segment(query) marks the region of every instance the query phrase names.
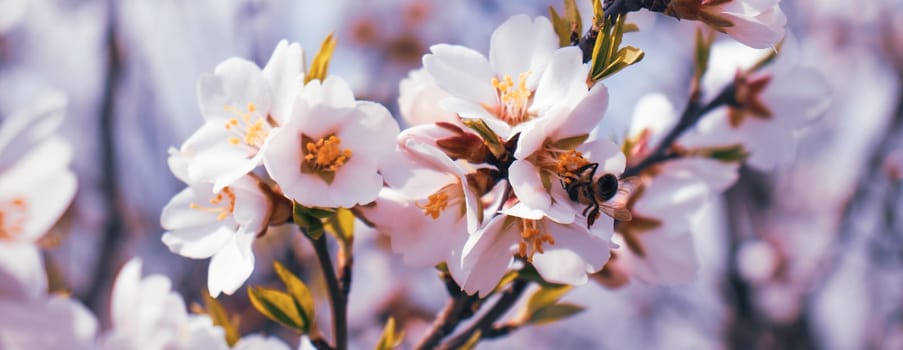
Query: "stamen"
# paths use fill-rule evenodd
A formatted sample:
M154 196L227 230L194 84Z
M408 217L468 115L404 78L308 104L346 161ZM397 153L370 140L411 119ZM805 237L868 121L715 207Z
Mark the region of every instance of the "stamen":
M304 161L314 169L319 172L335 172L345 164L352 155L351 149L340 149L341 139L333 134L325 138L321 138L314 142L307 142L304 146L307 152L304 156Z
M14 239L16 235L20 234L24 229L27 218L28 207L26 200L22 197L17 197L5 203L0 202L0 240L10 240Z
M529 90L526 85L527 80L532 72L525 72L520 74L516 83L510 75L506 75L500 80L494 77L491 82L497 92L499 105L496 111L497 116L511 125L515 125L526 121L530 116L527 110L533 91Z
M415 205L419 208L423 209L425 215L432 217L434 220L439 218L441 212L447 208L448 204L448 195L442 192L438 192L429 196L426 204L422 205L419 203Z
M544 253L543 244L547 243L550 245L555 245L554 236L542 231L538 221L530 220L522 220L523 231L521 233L521 239L518 245L518 254L529 262L532 262L533 255L537 253L541 254Z
M226 186L221 192L217 194L209 200L210 207L201 206L193 202L189 204L189 208L196 210L209 213L217 214L217 220L221 221L227 218L233 214L235 205L235 200L236 198L233 190Z
M267 120L266 116L262 116L257 113L256 105L249 103L246 112L229 105L225 106L225 110L237 116L228 120L224 125L225 129L232 132L233 136L228 138L229 143L235 145L243 145L251 148L257 151L262 146L269 134L270 126Z

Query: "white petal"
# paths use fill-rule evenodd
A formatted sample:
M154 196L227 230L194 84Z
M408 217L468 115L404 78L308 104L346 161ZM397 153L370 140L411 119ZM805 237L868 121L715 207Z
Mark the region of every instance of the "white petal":
M586 78L589 71L589 66L582 63L582 51L576 47L566 47L555 51L551 57L550 61L543 73L535 92L534 98L529 110L540 112L557 105L573 108L587 93ZM605 108L594 111L600 114L599 120L604 113ZM600 86L604 89L604 84L595 84ZM604 101L607 105L607 93Z
M588 279L586 274L600 271L609 258L611 245L609 241L587 232L584 227L578 224L564 225L550 223L546 226L555 239L555 245L544 245L545 252L533 255L533 264L544 280L554 283L560 283L574 285L584 284Z
M545 17L537 17L534 21L525 15L517 15L510 18L493 32L490 43L490 61L493 69L498 77L510 76L516 80L519 74L532 71L531 80L535 82L539 80L543 69L548 62L553 52L559 48L559 40L550 22ZM531 88L536 85L528 84Z
M235 234L233 240L227 243L222 250L213 256L210 262L208 273L208 289L212 297L217 297L221 292L230 295L234 293L250 276L254 268L254 257L251 247L254 238L253 234Z
M272 88L273 96L273 105L271 114L280 124L285 122L289 116L296 96L301 87L298 78L303 78L305 68L303 50L299 44L295 43L290 44L285 40L281 40L278 44L268 62L263 69L262 74Z
M477 103L494 104L496 100L496 93L491 84L494 74L486 58L482 54L463 46L440 44L430 47L432 53L423 56L423 66L434 79L438 87L453 96Z
M210 224L212 225L187 228L174 231L166 232L161 238L163 243L174 253L188 258L199 259L209 258L224 248L225 245L231 241L236 232L234 228L218 224Z
M512 260L512 255L520 235L516 230L504 227L505 216L497 216L476 234L470 236L467 241L463 250L462 272L467 275L467 281L457 281L468 294L478 293L481 297L486 295L494 289L506 271Z
M258 111L265 113L270 112L272 101L272 93L271 88L257 65L252 62L238 58L230 58L217 65L213 75L202 76L198 84L198 97L202 115L207 121L214 120L223 121L235 117L235 114L226 110L226 105L240 110L247 110L249 103L253 103Z
M0 300L17 301L28 301L43 298L47 292L47 278L44 268L44 264L39 250L35 245L28 243L0 242L0 280L4 281L0 285Z
M551 198L548 192L543 185L538 169L533 164L528 161L520 160L515 160L509 167L509 181L515 194L520 201L530 208L538 210L545 210L549 208L551 204Z

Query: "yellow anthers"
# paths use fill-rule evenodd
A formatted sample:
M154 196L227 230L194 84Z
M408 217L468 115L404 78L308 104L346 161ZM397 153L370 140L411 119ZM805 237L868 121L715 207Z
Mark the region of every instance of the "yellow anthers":
M573 150L559 154L556 165L555 165L557 174L564 179L568 183L572 177L577 177L577 175L573 172L590 163L579 151Z
M541 254L544 253L543 244L547 243L554 246L555 242L554 237L547 233L543 232L536 221L530 220L523 220L523 230L521 233L521 239L518 245L518 254L529 262L532 262L533 255L537 253Z
M418 203L414 204L419 208L423 209L425 215L432 217L434 220L439 218L441 212L445 210L448 206L449 200L449 196L444 192L440 191L430 195L427 199L427 203L422 205Z
M268 136L270 127L265 116L258 115L256 105L249 102L246 112L229 105L224 107L226 111L233 113L237 116L228 120L224 125L225 129L232 132L234 135L228 138L228 143L235 145L244 145L256 149L261 147Z
M0 240L12 240L16 235L21 233L26 222L27 216L27 211L28 207L25 199L21 197L17 197L5 203L0 203Z
M530 72L526 72L520 74L516 83L510 75L506 75L500 80L494 77L491 82L497 92L500 106L497 111L498 117L511 125L516 125L528 119L527 108L533 93L526 85Z
M200 211L217 214L217 220L221 221L229 217L234 211L236 198L233 190L226 186L221 192L209 200L211 207L205 207L193 202L189 204L189 208Z
M315 169L322 171L335 172L346 163L353 153L350 149L340 149L341 139L333 134L325 138L321 138L315 142L309 142L305 144L306 153L303 159L310 164Z

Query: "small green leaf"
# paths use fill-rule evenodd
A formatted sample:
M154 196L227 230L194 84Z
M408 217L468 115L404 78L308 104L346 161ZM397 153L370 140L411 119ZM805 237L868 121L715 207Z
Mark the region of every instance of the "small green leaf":
M511 270L505 273L495 288L492 293L498 292L504 289L509 284L519 277L519 272Z
M552 24L555 31L559 39L559 46L562 47L568 46L570 43L570 23L566 20L560 17L556 10L551 6L548 7Z
M477 330L479 331L474 332L468 340L457 349L458 350L470 350L475 349L475 348L481 337L481 331Z
M710 55L711 47L715 37L713 33L705 35L702 28L697 28L696 37L694 61L695 61L694 79L700 80L707 70Z
M305 334L310 328L315 319L314 301L311 293L307 286L294 274L277 261L274 261L274 270L285 285L290 295L294 301L296 310L301 317L303 323L306 327L304 330Z
M482 138L484 143L488 147L490 151L496 158L500 158L507 153L504 144L500 142L500 138L498 136L483 120L477 119L466 119L461 122L469 128L475 131Z
M293 202L293 220L298 227L307 235L313 239L317 239L323 235L324 231L323 219L331 217L336 213L335 209L323 208L312 208L306 207L297 202Z
M641 29L635 24L633 23L625 23L623 29L623 33L628 33L637 32Z
M255 309L268 318L296 331L304 333L309 327L298 312L293 299L289 294L277 290L256 286L258 287L249 287L248 294L250 300Z
M238 325L231 320L223 306L214 298L210 296L208 292L204 292L204 302L206 311L210 317L214 325L222 327L224 330L227 343L230 347L235 345L235 343L239 340L240 336L238 329Z
M396 332L395 327L396 329L394 317L389 317L385 326L384 331L377 344L375 348L377 350L389 350L397 348L403 340L404 332Z
M620 50L611 64L600 72L599 74L592 77L594 81L603 79L616 73L625 68L642 60L644 56L644 52L637 48L628 45Z
M719 161L728 163L737 162L743 162L747 160L750 154L741 143L733 146L716 147L710 148L705 150L709 157Z
M317 79L322 81L326 78L331 57L337 44L337 40L335 38L333 33L330 33L323 41L319 50L312 61L310 68L304 80L305 84L312 80Z
M532 294L526 305L525 313L528 315L533 315L541 309L557 303L559 299L572 289L572 287L568 285L557 285L553 286L542 286L539 290Z
M526 322L530 324L537 325L549 323L561 320L579 313L585 310L585 308L578 305L567 303L561 303L559 304L550 305L534 312Z
M354 227L355 217L352 211L346 208L337 208L335 214L330 216L326 221L325 228L327 230L334 233L338 239L344 242L350 241L354 235Z
M561 139L551 144L551 146L562 150L573 150L584 143L588 138L590 134L582 134L575 136Z
M783 45L784 41L782 40L770 51L759 59L749 70L749 72L755 72L767 65L773 62L780 52Z

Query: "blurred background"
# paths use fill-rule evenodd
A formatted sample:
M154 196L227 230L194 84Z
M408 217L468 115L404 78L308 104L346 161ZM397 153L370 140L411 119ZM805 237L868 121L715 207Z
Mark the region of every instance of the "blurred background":
M560 323L516 332L503 340L481 343L481 348L658 348L681 349L746 348L903 349L903 222L900 181L903 169L903 3L898 0L784 0L795 60L824 73L835 96L827 113L801 132L794 163L768 173L742 169L740 181L706 208L694 231L701 268L696 282L666 288L633 280L617 290L591 283L570 293L565 300L588 306L588 311ZM0 0L0 117L49 93L62 90L70 99L62 133L76 149L73 167L79 179L78 197L53 233L62 243L47 251L52 288L66 289L96 312L106 326L112 278L132 255L143 258L146 273L165 273L189 302L200 301L206 281L207 261L190 260L170 253L160 241L159 215L163 206L182 187L166 166L167 148L177 146L202 123L195 94L196 79L230 56L244 57L263 65L280 38L301 42L309 59L329 32L336 32L339 42L329 72L349 79L357 96L386 104L397 116L398 82L416 67L432 43L459 43L487 53L491 31L513 14L547 15L547 6L562 7L558 0L528 1L498 0L490 1L374 0L369 1L239 0ZM416 341L448 298L434 271L409 268L387 252L385 239L367 231L358 234L350 310L354 348L371 348L390 314L405 325L410 343ZM647 52L644 61L607 80L612 100L607 118L629 118L638 98L650 92L663 92L680 107L687 98L694 24L645 13L630 15L642 30L624 39ZM273 278L271 260L278 259L317 285L316 262L306 241L289 232L270 232L255 248L258 264L250 284L268 284ZM262 331L297 341L251 309L243 290L220 299L232 313L241 315L242 332ZM587 17L590 1L578 0Z

